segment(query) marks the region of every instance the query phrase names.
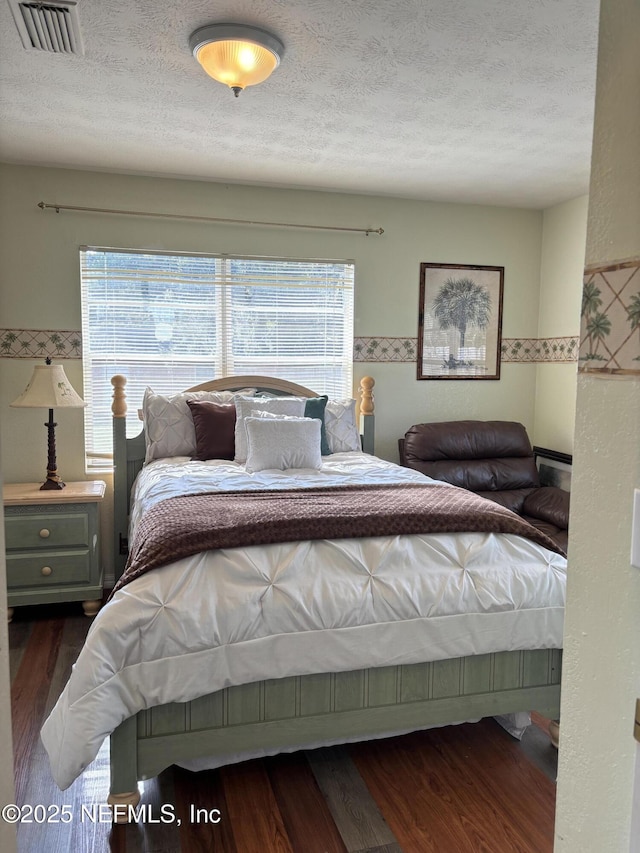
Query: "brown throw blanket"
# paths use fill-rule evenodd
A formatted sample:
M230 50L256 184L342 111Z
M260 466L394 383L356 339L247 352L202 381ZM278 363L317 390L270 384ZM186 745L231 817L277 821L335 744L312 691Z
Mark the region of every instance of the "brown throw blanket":
M159 502L144 515L136 530L125 571L114 587L112 594L134 579L152 569L207 550L317 539L333 539L450 532L510 533L525 537L553 551L563 553L555 542L514 513L498 504L456 486L415 483L395 485L367 485L305 489L211 493L171 498Z

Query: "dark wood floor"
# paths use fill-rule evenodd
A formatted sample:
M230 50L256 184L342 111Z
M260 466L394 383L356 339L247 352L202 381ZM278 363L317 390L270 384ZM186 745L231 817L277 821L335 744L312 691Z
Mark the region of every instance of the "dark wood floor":
M174 767L141 785L146 820L133 825L113 827L99 808L106 800L109 781L108 743L88 770L65 793L58 790L50 775L47 758L37 733L63 687L90 624L78 604L46 608L17 608L10 628L10 645L17 804L71 806L71 823L18 825L19 853L125 851L248 853L357 853L423 853L545 853L552 850L557 752L549 744L542 719L529 729L522 742L515 741L492 720L355 745L284 755L196 774Z

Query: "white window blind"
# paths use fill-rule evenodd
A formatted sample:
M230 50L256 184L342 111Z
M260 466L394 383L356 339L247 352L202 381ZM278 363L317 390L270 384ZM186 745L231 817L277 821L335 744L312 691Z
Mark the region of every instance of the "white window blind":
M81 272L86 451L89 465L102 465L112 450L110 376L122 372L127 378L127 433L131 436L141 431L137 413L146 386L159 393L176 393L204 381L229 375L256 374L285 378L336 398L352 396L354 266L351 262L173 254L86 248L80 250Z

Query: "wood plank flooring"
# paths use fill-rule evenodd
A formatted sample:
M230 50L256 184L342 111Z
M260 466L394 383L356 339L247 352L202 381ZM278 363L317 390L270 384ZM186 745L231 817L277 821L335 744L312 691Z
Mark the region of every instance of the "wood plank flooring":
M95 762L67 791L61 792L50 777L47 757L38 735L40 726L61 692L91 624L77 604L17 609L9 629L16 795L18 804L71 806L71 823L23 823L18 826L18 853L97 853L110 850L125 853L391 853L552 853L557 753L549 743L544 720L538 717L521 742L515 741L492 720L431 730L396 738L265 758L198 774L174 767L140 785L147 820L127 826L113 826L98 809L105 803L109 784L108 742L104 744ZM176 819L162 823L162 806L167 817Z

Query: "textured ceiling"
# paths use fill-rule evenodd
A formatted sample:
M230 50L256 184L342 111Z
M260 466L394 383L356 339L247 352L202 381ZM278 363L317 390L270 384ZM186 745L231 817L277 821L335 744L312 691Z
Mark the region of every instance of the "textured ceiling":
M6 1L0 0L0 158L4 161L286 186L329 189L455 202L486 203L541 208L587 193L592 130L597 40L598 0L220 0L78 0L85 55L69 56L24 50ZM216 21L249 22L272 30L286 43L284 61L268 81L234 98L229 90L206 76L189 52L188 37L195 28Z

